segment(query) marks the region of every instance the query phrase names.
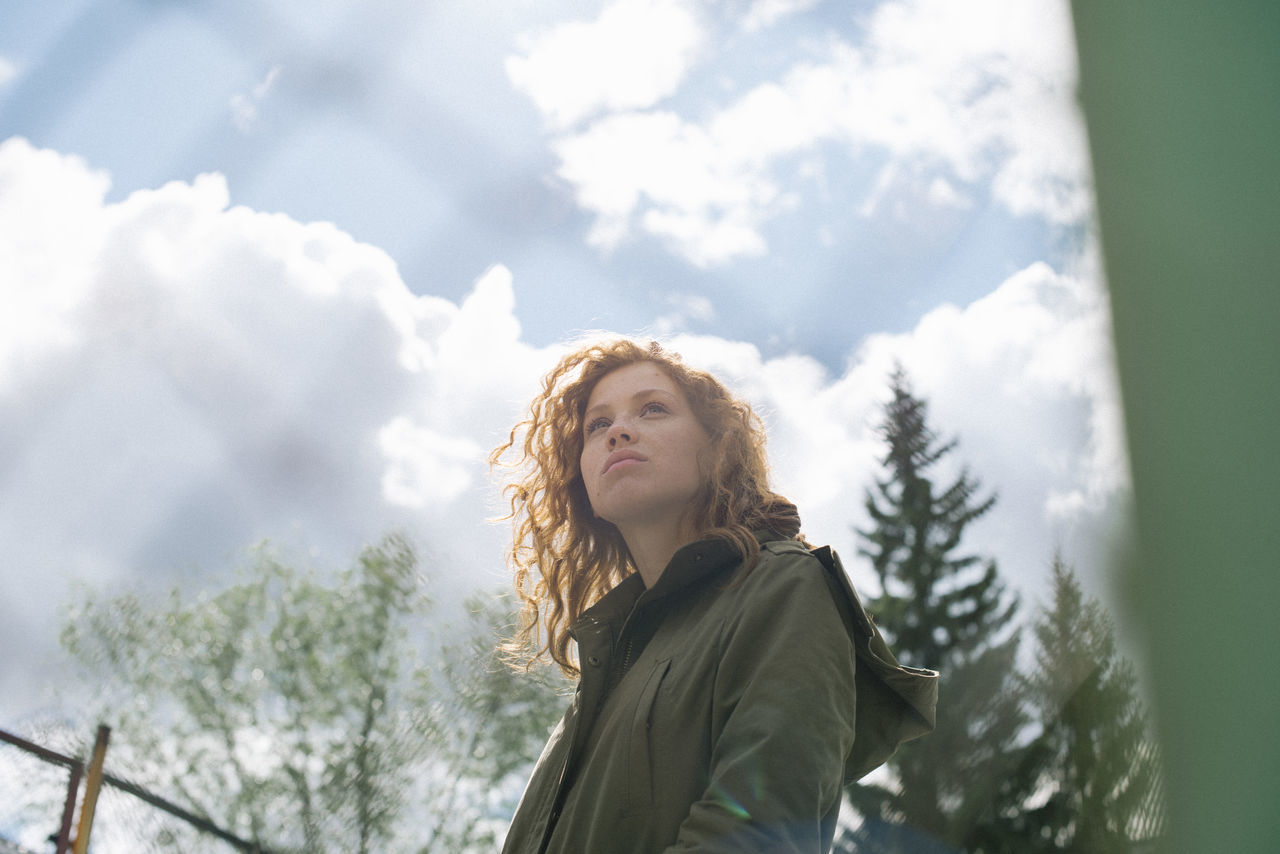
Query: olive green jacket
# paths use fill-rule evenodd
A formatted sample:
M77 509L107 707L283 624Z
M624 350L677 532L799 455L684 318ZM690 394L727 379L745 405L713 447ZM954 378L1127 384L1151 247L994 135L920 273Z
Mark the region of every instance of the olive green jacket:
M638 575L628 577L577 620L570 631L578 644L582 675L571 705L543 751L508 832L503 854L654 854L665 851L728 852L826 852L831 846L843 786L881 764L901 742L933 728L937 673L900 667L862 610L835 555L828 548L811 552L798 542L763 535L760 561L744 575L738 554L723 540L701 540L678 551L654 587L646 590Z

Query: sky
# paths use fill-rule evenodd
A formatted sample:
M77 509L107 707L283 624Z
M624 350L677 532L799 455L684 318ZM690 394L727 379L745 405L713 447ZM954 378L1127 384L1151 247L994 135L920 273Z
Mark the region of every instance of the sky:
M345 566L362 545L398 528L420 544L427 582L446 610L467 592L506 584L499 485L486 463L559 354L593 330L663 338L692 365L714 371L764 416L777 488L798 503L809 539L840 550L858 586L877 589L854 534L882 452L876 430L894 363L905 366L941 437L960 440L947 474L966 466L999 501L972 529L966 547L995 558L1029 615L1047 600L1050 562L1057 550L1104 596L1106 557L1125 514L1128 476L1069 11L1061 0L882 0L605 0L601 2L266 0L256 3L9 0L0 12L0 554L5 592L0 602L0 729L56 710L59 620L76 596L225 585L251 545L266 538L321 566Z

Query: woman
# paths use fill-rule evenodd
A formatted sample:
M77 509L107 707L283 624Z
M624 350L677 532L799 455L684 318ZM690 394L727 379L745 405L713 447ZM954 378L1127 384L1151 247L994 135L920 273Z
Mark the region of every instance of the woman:
M844 784L883 762L900 741L932 728L937 674L900 668L862 612L832 552L806 547L795 506L769 489L762 424L746 404L733 398L714 377L688 368L658 345L619 340L584 347L563 358L546 378L529 414L492 459L518 448L520 473L509 489L515 532L511 557L525 618L520 640L580 680L571 705L543 751L508 832L504 853L537 853L829 851Z

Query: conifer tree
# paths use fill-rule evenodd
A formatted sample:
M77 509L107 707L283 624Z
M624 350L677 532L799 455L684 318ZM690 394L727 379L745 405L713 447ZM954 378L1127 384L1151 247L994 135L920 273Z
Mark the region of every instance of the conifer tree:
M1071 569L1054 557L1052 605L1043 610L1034 628L1036 638L1035 669L1025 679L1025 689L1040 721L1041 734L1028 745L1018 773L1008 778L1010 789L1020 790L1021 805L1008 814L1009 834L1022 840L1018 852L1063 851L1084 854L1127 854L1135 849L1134 842L1149 842L1159 837L1163 822L1158 751L1149 736L1145 711L1137 692L1137 678L1132 664L1117 654L1113 624L1099 603L1085 596Z
M867 492L865 503L872 526L859 532L863 539L862 553L869 558L881 583L882 594L868 599L868 607L901 663L941 671L937 729L930 735L902 746L888 764L894 780L886 785L864 783L850 787L849 798L865 820L860 831L842 843L848 851L880 852L970 849L999 812L1000 783L1016 760L1018 738L1027 720L1019 695L1015 671L1018 636L1012 622L1018 603L1006 591L994 560L962 552L962 539L969 525L992 509L995 495L983 497L979 481L962 468L950 483L939 483L941 464L957 447L956 440L940 441L927 423L927 403L913 394L901 366L891 375L891 395L880 430L888 448L882 460L887 474Z

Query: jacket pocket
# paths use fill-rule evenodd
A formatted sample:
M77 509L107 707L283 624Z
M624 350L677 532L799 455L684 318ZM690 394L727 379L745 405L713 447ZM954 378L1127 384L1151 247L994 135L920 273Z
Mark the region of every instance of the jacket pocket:
M652 807L654 799L654 751L652 741L653 722L655 706L661 685L669 670L671 659L667 658L655 662L640 692L628 736L627 755L627 812L647 810Z

